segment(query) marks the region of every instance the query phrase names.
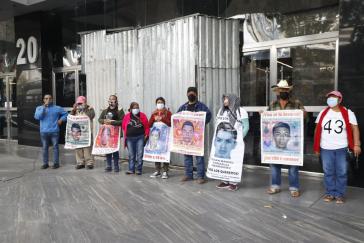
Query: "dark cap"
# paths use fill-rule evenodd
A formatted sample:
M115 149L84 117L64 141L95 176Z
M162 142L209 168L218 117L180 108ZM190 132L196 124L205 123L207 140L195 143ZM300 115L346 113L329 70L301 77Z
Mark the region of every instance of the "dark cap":
M195 92L197 95L197 88L195 87L190 87L187 89L187 93L191 92Z

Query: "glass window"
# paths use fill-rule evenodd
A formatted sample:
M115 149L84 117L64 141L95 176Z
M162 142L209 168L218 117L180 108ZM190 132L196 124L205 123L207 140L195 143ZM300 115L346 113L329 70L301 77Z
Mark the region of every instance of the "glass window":
M64 107L72 107L75 101L75 73L73 70L72 72L58 73L55 74L55 80L56 84L55 85L56 97L56 101L57 105Z

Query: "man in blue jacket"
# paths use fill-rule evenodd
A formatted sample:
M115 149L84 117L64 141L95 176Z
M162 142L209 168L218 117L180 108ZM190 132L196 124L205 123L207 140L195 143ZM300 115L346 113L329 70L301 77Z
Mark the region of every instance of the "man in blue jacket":
M189 87L187 91L188 102L187 102L181 106L178 110L178 112L184 111L197 112L206 112L206 124L210 123L211 117L211 113L207 106L203 103L197 100L197 88L195 87ZM182 181L186 181L193 180L193 157L190 155L184 155L185 175L181 180ZM198 178L197 183L202 184L206 182L205 177L205 166L204 157L202 156L196 156L197 174Z
M54 163L52 167L54 169L59 168L59 148L58 144L59 138L59 127L62 123L66 121L68 113L61 107L53 104L53 100L52 95L46 94L43 99L44 104L41 106L37 106L34 117L35 119L40 121L40 133L42 144L42 148L43 162L42 169L47 169L49 166L48 162L49 158L48 157L48 150L50 143L52 143L54 155Z

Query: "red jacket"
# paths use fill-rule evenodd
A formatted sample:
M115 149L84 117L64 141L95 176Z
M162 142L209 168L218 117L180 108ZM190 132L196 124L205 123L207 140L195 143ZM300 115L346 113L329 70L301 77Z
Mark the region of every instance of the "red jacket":
M124 146L126 146L127 132L127 127L131 119L131 112L127 113L123 119L122 124L122 128L124 135ZM140 119L144 127L144 136L149 136L149 132L150 130L147 117L144 113L140 112L139 115L140 115Z
M161 110L155 110L152 114L149 120L149 127L152 127L154 123L155 122L156 122L155 118L156 116L160 116L162 117L161 122L162 122L168 126L170 127L171 125L171 118L172 114L169 110L165 109Z

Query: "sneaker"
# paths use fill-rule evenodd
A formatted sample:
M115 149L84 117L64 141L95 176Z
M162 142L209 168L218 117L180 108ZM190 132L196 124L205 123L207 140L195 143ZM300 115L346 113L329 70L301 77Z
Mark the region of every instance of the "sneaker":
M130 171L126 171L125 174L127 175L131 175L136 173L131 171Z
M143 174L141 173L143 172L140 171L136 172L136 175L140 175L139 176Z
M334 196L330 195L325 195L323 199L325 202L330 202L334 200L335 199Z
M228 188L229 191L234 191L238 190L238 185L232 184L230 184Z
M183 176L180 181L183 182L190 181L194 179L192 178L187 176Z
M58 164L59 163L55 164L52 166L52 169L57 169L61 166Z
M111 172L112 170L112 168L110 167L106 167L105 170L105 172Z
M198 184L203 184L207 182L207 180L203 178L198 178L197 181Z
M151 175L149 176L152 178L160 177L161 175L162 174L158 171L156 171Z
M162 177L160 178L164 179L168 179L168 173L167 172L163 172Z
M47 164L43 164L41 167L41 169L45 169L49 168L49 165Z
M343 197L336 197L336 204L344 204L345 202Z
M89 169L93 169L94 167L94 165L87 165L87 167L85 168Z
M216 187L220 189L229 188L230 184L228 183L222 182L220 183L216 186Z
M121 172L120 171L120 169L118 168L114 168L114 172L117 173Z
M80 165L76 165L75 169L76 167L76 170L85 168L85 165L78 164Z

